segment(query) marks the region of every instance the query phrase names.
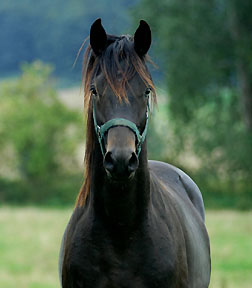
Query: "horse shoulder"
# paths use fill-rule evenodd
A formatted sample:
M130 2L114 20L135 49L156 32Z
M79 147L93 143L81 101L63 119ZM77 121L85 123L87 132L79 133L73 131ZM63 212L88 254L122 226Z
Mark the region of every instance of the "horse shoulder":
M152 180L156 183L157 188L155 192L160 192L154 194L156 205L160 205L159 202L163 203L165 211L174 215L178 218L183 231L183 235L185 240L185 251L186 251L189 287L208 287L210 276L210 250L208 234L204 222L204 209L202 197L200 191L196 185L184 172L173 166L162 162L154 161L149 161L149 168L152 176ZM172 221L169 216L166 221Z
M195 183L188 175L178 168L170 164L158 161L148 160L149 168L156 176L158 178L167 186L173 188L175 192L180 194L181 196L185 196L189 198L191 202L198 212L204 221L205 217L204 205L202 196L201 192L198 187Z

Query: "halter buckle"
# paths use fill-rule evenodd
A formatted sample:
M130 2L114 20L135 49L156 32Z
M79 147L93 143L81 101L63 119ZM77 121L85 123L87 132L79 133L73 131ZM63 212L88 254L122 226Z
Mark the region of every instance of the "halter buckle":
M101 138L101 134L100 130L101 130L100 126L97 125L96 129L97 127L96 131L97 129L97 134L99 138Z

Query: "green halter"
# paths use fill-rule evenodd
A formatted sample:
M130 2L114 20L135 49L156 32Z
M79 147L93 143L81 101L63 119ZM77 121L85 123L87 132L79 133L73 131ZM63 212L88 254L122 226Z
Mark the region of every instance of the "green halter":
M97 135L101 150L103 157L105 156L104 148L102 142L103 139L104 141L105 134L110 128L118 126L122 126L127 127L134 132L136 137L137 143L136 150L137 156L139 156L141 151L141 147L146 137L148 127L149 115L149 109L150 111L149 104L149 98L147 99L147 103L146 120L145 127L143 132L141 135L135 123L131 122L131 121L124 118L115 118L110 120L106 122L101 126L97 125L96 114L94 97L92 97L93 111L93 118L95 130Z

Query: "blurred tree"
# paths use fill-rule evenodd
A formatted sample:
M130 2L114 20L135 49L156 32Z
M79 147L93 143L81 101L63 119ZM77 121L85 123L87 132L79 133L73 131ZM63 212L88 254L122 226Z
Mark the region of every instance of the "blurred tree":
M219 177L225 176L228 181L235 181L239 179L245 180L251 186L246 188L251 192L252 154L252 40L252 1L248 0L241 1L237 0L212 0L208 1L194 0L161 0L157 2L149 0L142 0L134 14L136 18L143 17L150 22L155 38L154 44L160 53L162 69L166 70L165 79L169 92L169 107L176 135L174 148L181 153L189 148L201 159L201 167L207 167ZM179 165L184 165L182 160Z
M178 0L161 0L158 4L148 0L142 0L139 10L143 10L150 22L159 40L160 49L164 58L164 66L167 70L167 81L169 90L171 94L170 104L175 117L187 121L193 118L195 110L207 101L211 97L217 97L221 88L226 87L238 88L240 104L247 130L252 130L252 67L251 63L252 51L251 47L252 43L251 37L252 25L251 15L252 9L252 3L250 0L240 1L236 0L226 1L214 0L208 1L192 0L188 1Z
M70 164L74 158L74 154L76 150L77 140L78 134L81 129L75 129L76 125L81 124L80 115L75 112L69 110L58 100L57 95L53 87L50 75L53 67L43 64L39 60L31 64L24 64L22 67L22 75L15 80L10 80L1 83L0 92L0 149L4 149L8 145L12 147L18 159L18 165L20 174L23 180L33 183L42 182L64 172L64 168L61 162L64 159L68 158Z

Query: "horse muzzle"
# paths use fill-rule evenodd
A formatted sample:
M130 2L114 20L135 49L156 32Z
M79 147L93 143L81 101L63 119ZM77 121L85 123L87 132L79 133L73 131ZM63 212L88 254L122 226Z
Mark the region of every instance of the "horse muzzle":
M136 142L134 133L130 129L126 127L119 126L111 128L108 132L106 147L106 151L103 163L105 170L107 174L112 180L119 181L124 181L133 178L136 170L137 170L139 163L138 157L136 153Z

